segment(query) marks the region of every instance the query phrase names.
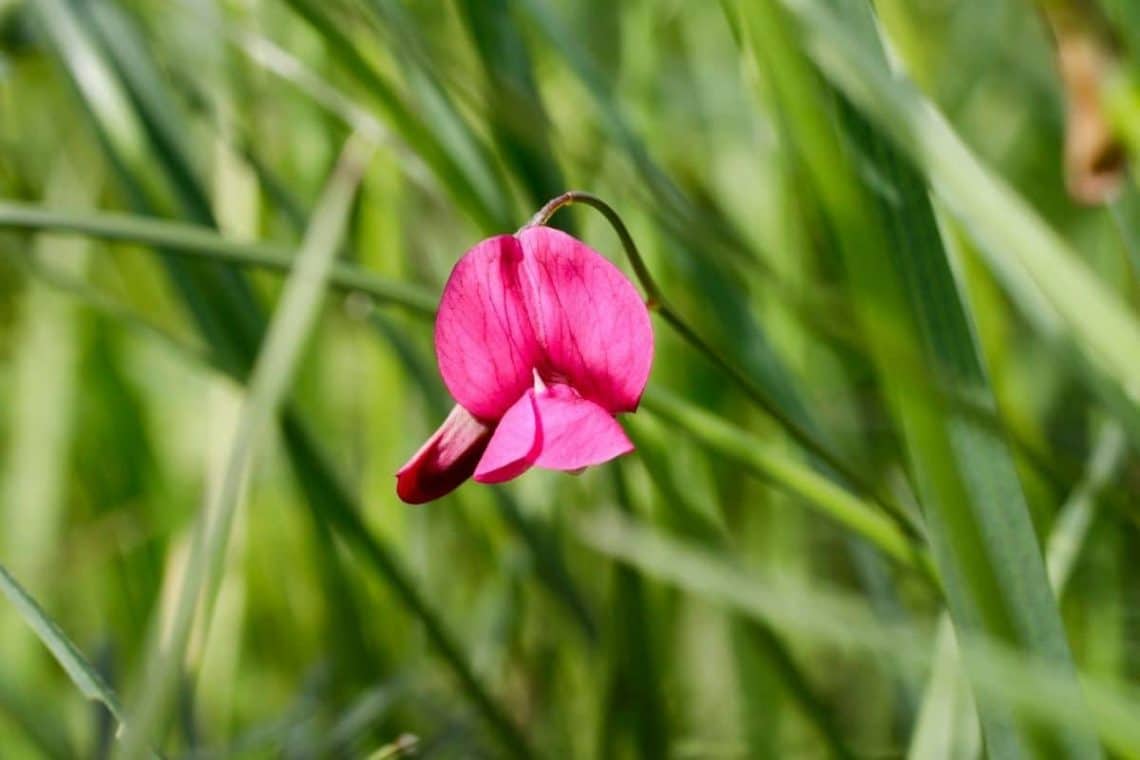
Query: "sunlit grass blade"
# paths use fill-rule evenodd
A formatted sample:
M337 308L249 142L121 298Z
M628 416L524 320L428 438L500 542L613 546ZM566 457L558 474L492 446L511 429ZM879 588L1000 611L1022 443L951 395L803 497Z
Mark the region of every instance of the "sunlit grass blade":
M908 81L893 73L853 35L848 24L819 0L785 0L784 5L797 17L797 32L805 50L827 78L908 155L939 197L976 241L999 281L1018 280L1019 286L1036 292L1055 315L1063 338L1132 405L1140 403L1140 390L1134 380L1140 376L1140 325L1119 298L1097 279L1078 254L1027 203L979 161L943 117Z
M904 438L927 525L927 531L952 618L960 637L980 632L1064 668L1072 665L1065 634L1048 582L1029 512L1005 441L996 433L946 406L929 388L950 388L991 408L993 401L973 338L971 321L958 290L925 190L918 178L858 115L841 103L834 107L818 94L813 74L798 51L789 45L782 9L772 2L740 9L757 58L766 68L788 116L788 126L831 223L883 387ZM993 757L1019 757L1034 751L1079 757L1098 757L1097 745L1079 732L1047 730L1020 717L1001 702L978 702L989 751ZM872 199L853 169L856 161L870 166L891 185L892 197ZM899 365L915 367L930 383L899 383ZM980 665L966 660L968 675L977 679ZM868 28L852 22L849 12L845 29ZM833 128L833 112L837 107L840 130ZM863 49L877 43L863 35Z
M98 672L62 630L4 567L0 564L0 589L67 674L69 678L86 698L101 703L112 715L119 724L123 725L124 713L118 697L104 681Z
M152 653L148 659L145 681L131 711L131 731L124 743L122 756L131 759L141 755L146 743L158 741L175 680L180 670L197 608L201 604L203 619L209 620L235 513L239 505L243 478L262 436L270 428L287 393L299 358L316 318L324 292L324 286L342 237L355 189L373 147L356 136L347 145L309 229L251 375L248 398L243 408L222 481L203 511L186 571L182 578L175 613L167 626L154 626Z
M1084 476L1069 495L1056 517L1047 545L1047 564L1050 580L1058 597L1063 596L1097 514L1097 497L1121 465L1126 451L1126 440L1120 427L1113 423L1102 423L1095 439Z
M948 760L971 760L980 756L981 750L976 706L961 672L958 653L949 619L945 617L940 623L934 651L934 662L928 682L922 710L908 750L908 757L914 760L941 758ZM1095 513L1095 499L1119 465L1125 450L1125 439L1120 428L1106 423L1100 430L1083 478L1066 500L1055 521L1047 543L1046 560L1050 581L1056 595L1063 598L1078 556L1086 541Z
M932 654L933 660L919 712L908 747L907 760L976 760L982 753L982 744L976 703L964 674L954 635L954 628L948 616L943 615L940 619Z
M72 300L39 282L30 282L21 294L11 340L12 351L8 365L11 378L10 415L5 435L5 456L0 467L0 523L5 526L0 543L0 554L12 572L34 586L43 578L42 557L51 553L67 528L67 501L66 486L70 460L75 454L75 435L80 415L78 403L82 390L78 369L88 340ZM46 202L90 208L99 190L100 177L81 170L73 145L66 146L50 171L44 193ZM33 240L23 262L71 277L82 277L89 269L91 240L43 234ZM38 670L30 651L38 647L25 627L13 618L0 623L0 644L10 660L9 673L15 683L30 677Z

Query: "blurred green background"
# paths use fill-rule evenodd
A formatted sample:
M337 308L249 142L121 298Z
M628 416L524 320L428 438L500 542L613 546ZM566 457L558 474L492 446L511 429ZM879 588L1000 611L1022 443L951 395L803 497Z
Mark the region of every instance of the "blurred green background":
M1140 131L1133 67L1137 17L1129 2L1031 4L1028 0L820 0L689 2L678 0L0 0L0 554L7 602L0 600L0 757L137 757L155 747L169 757L872 757L959 758L1140 756L1133 687L1140 678L1140 458L1139 203L1119 164ZM622 215L668 302L655 325L658 354L643 410L622 420L638 452L575 477L537 470L504 487L468 484L440 502L413 508L397 501L393 475L451 408L434 365L430 313L452 264L481 238L517 229L547 200L570 188L598 194ZM1065 189L1066 92L1053 37L1090 41L1093 96L1108 126L1110 198L1082 206ZM339 260L312 334L282 294L294 255ZM630 271L615 232L595 210L576 204L553 220ZM358 187L333 165L353 132L372 149ZM270 317L300 362L274 365L262 337ZM211 505L233 517L216 540L194 545ZM260 410L283 423L250 428L253 455L233 432ZM255 363L269 380L244 391Z

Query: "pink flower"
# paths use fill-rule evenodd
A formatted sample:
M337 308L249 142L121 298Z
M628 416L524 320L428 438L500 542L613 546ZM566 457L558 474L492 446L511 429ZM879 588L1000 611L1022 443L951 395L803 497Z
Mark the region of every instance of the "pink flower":
M633 451L633 446L613 415L635 411L646 384L654 350L648 310L632 284L614 265L574 237L542 225L479 242L458 261L444 289L435 327L436 352L444 383L458 403L440 428L397 474L397 494L408 503L423 503L447 494L472 475L480 483L498 483L515 478L533 466L573 472Z

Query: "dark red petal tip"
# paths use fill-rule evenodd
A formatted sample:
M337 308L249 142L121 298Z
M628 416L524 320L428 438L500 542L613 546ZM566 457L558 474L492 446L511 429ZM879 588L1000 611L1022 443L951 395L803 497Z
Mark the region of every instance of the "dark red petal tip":
M471 477L491 437L492 429L474 417L461 406L456 405L437 431L397 473L397 493L400 499L409 504L422 504L445 496Z

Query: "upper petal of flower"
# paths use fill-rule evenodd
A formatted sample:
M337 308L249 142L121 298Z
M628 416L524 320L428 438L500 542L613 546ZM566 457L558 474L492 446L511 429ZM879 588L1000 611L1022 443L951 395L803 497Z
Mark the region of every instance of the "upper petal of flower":
M613 413L635 410L647 381L653 358L653 340L648 310L632 283L610 262L583 243L561 231L540 225L523 230L517 236L526 255L523 260L527 283L526 298L533 328L547 361L539 370L569 382L580 395Z
M532 370L539 362L540 350L525 306L521 278L522 249L516 237L503 235L482 241L464 255L456 265L444 289L435 325L435 346L441 374L450 394L472 414L485 420L498 420L532 383Z
M478 420L458 404L440 427L397 473L397 494L405 503L418 504L440 498L456 488L471 476L491 437L492 429Z

